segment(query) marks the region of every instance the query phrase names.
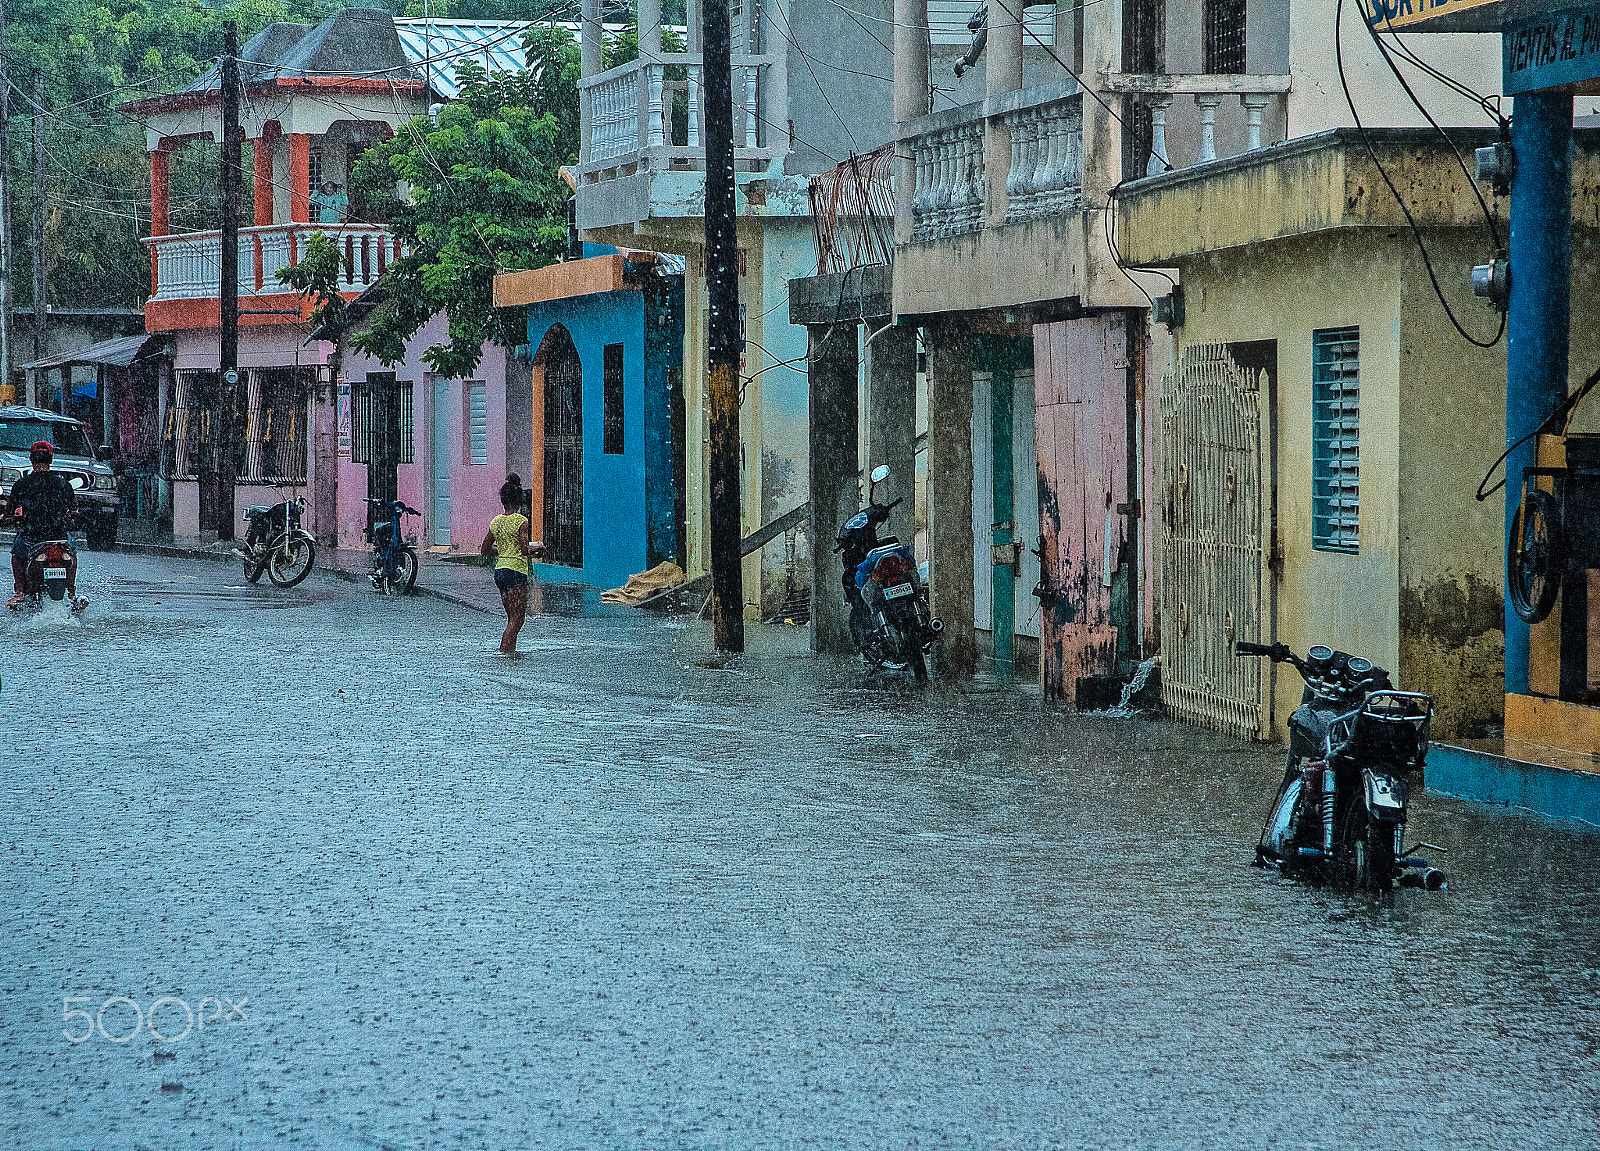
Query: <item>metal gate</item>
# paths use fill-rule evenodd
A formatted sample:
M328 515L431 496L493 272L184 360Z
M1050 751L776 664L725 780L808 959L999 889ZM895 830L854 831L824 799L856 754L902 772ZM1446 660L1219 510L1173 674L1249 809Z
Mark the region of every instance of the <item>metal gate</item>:
M547 348L544 361L544 494L543 541L547 549L547 561L581 568L583 561L582 367L572 340L562 330Z
M1263 624L1268 580L1261 430L1263 373L1238 367L1224 344L1186 348L1175 382L1170 380L1161 397L1163 547L1160 610L1163 654L1162 702L1173 716L1245 738L1265 737L1268 723L1262 660L1239 658L1233 654L1234 641L1271 642Z

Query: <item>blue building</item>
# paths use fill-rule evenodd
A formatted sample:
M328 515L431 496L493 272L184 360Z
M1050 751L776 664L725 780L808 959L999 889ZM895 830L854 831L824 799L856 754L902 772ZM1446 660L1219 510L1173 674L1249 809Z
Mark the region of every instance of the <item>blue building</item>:
M525 307L533 370L532 434L534 475L522 477L532 496L533 536L546 544L548 561L536 566L538 579L611 587L666 560L685 564L685 409L681 374L684 320L683 263L674 257L584 245L603 254L495 278L496 307Z

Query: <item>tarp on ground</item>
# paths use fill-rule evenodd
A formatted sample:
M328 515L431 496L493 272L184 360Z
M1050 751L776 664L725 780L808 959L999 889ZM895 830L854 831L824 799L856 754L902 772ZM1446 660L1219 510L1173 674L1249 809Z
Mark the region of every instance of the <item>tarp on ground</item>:
M635 606L651 596L684 582L686 573L674 562L666 561L647 571L631 576L624 586L602 592L601 603Z

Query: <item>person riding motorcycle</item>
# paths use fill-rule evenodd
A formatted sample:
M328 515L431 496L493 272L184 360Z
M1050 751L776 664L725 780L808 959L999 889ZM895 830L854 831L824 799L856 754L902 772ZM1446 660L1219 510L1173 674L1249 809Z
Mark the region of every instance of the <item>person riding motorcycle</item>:
M77 509L76 493L64 476L51 471L54 453L53 444L41 439L30 447L30 460L34 469L15 481L10 493L8 510L17 532L10 552L14 582L14 595L6 604L13 609L21 606L27 596L27 569L34 548L44 541L65 539ZM77 558L75 552L69 551L67 558L67 589L74 611L81 611L87 602L78 597L76 589Z

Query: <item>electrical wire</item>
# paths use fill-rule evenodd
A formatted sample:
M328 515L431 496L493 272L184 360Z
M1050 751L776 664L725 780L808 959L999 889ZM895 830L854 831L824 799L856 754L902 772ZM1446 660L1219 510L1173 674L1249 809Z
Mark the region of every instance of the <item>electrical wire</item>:
M1370 158L1399 206L1410 228L1434 291L1452 325L1463 338L1476 347L1488 349L1496 346L1506 333L1507 313L1501 310L1498 329L1494 337L1487 341L1480 340L1465 330L1446 300L1420 230L1407 204L1379 159L1367 129L1361 120L1349 88L1342 51L1342 13L1345 0L1337 0L1335 16L1335 38L1336 60L1340 80L1352 117L1365 145Z
M796 40L786 15L783 14L781 5L774 5L771 10L773 14L782 17L787 32L784 37L794 47L801 57L819 92L827 106L846 133L854 150L860 151L860 146L849 126L838 112L811 66L811 57Z

